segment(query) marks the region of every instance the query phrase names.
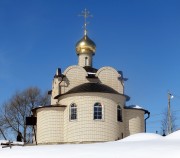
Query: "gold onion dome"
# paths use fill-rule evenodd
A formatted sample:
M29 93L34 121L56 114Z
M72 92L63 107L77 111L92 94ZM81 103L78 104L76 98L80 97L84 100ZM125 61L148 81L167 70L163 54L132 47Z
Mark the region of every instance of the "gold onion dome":
M92 53L94 55L95 54L96 46L94 42L86 35L88 34L85 34L81 40L77 42L76 47L76 51L79 56L79 54L83 54Z

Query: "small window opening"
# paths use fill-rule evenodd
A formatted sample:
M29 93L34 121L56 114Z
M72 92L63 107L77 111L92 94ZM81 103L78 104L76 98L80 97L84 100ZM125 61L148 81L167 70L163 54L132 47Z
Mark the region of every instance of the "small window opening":
M76 120L77 118L77 106L74 104L73 103L70 107L70 120Z
M85 66L88 66L88 57L85 57Z
M122 122L122 110L119 104L117 107L117 121Z

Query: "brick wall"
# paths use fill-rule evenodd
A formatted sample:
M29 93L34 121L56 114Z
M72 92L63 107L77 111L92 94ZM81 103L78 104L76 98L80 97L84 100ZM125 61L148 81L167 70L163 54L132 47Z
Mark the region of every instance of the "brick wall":
M135 109L125 109L125 129L126 133L125 131L125 136L128 136L133 134L138 133L144 132L145 127L144 122L144 112L143 110Z
M78 93L80 94L67 95L62 97L60 101L60 104L65 104L66 102L67 107L64 112L64 141L67 142L88 142L107 141L111 141L116 140L121 138L122 134L124 131L124 126L122 122L118 122L117 119L117 102L121 103L123 109L123 107L125 99L125 97L114 94L91 93L82 94ZM101 120L94 120L93 117L93 109L94 105L97 101L98 102L102 104L103 108L103 119ZM72 120L74 121L69 120L69 106L74 102L77 106L77 120ZM110 98L114 98L115 100L110 99Z
M37 143L39 144L63 142L63 128L64 122L63 124L64 118L64 108L62 107L53 107L49 108L41 108L37 110Z

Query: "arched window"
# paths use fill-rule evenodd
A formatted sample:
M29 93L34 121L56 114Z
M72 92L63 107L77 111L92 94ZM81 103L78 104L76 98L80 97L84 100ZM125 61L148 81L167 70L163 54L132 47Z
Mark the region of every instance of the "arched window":
M102 119L102 105L99 103L95 103L94 106L94 118L95 120L99 120Z
M85 57L85 66L88 66L88 57Z
M70 107L70 120L76 120L77 118L77 106L75 104L71 104Z
M122 122L122 110L119 104L117 107L117 121Z

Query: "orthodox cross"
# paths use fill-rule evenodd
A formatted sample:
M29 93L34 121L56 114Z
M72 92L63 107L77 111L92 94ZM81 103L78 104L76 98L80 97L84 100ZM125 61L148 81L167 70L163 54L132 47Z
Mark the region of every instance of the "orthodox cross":
M84 18L84 28L83 26L84 30L84 35L87 35L87 23L88 25L87 20L88 17L93 17L87 9L84 10L84 12L83 10L79 16L83 16Z

